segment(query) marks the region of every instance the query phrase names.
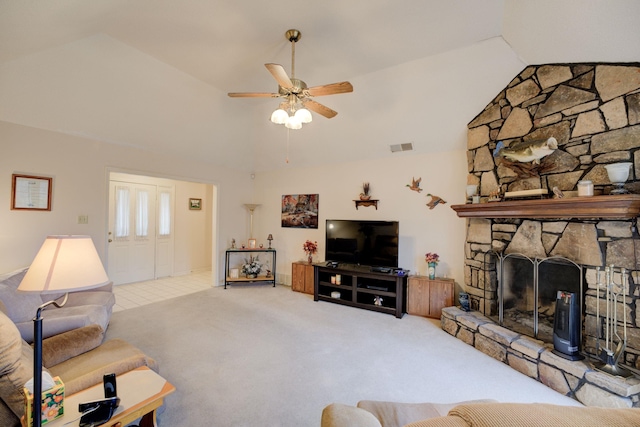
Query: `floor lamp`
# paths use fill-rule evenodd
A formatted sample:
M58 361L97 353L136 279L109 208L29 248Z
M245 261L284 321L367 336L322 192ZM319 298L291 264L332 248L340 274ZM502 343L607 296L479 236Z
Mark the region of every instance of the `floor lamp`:
M110 282L90 236L64 235L62 236L48 236L37 254L19 286L17 291L28 292L37 292L43 294L56 294L65 293L63 301L59 303L55 300L44 303L38 308L34 322L34 366L33 389L34 402L33 427L41 427L42 416L42 311L51 304L60 307L66 303L69 291L77 291L101 286ZM40 403L36 404L38 398Z
M244 204L245 207L249 210L250 214L250 237L248 238L253 238L253 218L254 210L261 204Z

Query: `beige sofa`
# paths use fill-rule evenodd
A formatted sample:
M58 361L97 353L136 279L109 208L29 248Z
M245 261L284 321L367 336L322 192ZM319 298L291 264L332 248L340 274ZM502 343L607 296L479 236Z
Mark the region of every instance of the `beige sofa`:
M99 325L90 325L48 338L43 341L43 364L52 376L59 376L65 384L65 394L69 395L102 382L104 374L110 373L121 374L141 366L148 366L157 372L158 364L135 347L122 340L114 339L103 343L104 331ZM6 308L0 301L0 427L20 427L19 418L24 415L24 399L23 386L33 375L33 349L22 338L16 326L6 315Z
M111 283L104 286L84 291L69 293L68 301L64 306L59 308L51 305L42 311L43 323L43 337L45 338L85 326L96 324L106 331L115 301ZM16 290L26 273L27 269L23 269L0 276L0 300L6 308L6 314L15 324L23 338L29 343L33 342L33 319L39 306L65 294L54 295L25 292L20 292Z
M573 406L563 406L534 403L500 403L493 401L477 401L448 404L412 404L388 402L360 401L357 407L335 403L323 408L321 427L502 427L621 427L640 426L640 409L619 409Z

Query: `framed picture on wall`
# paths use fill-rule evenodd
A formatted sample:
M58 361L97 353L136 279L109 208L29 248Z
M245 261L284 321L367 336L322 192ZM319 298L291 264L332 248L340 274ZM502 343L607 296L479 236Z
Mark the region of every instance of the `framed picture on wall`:
M319 194L295 194L293 195L283 195L281 203L281 227L306 228L318 229Z
M190 198L189 201L189 209L192 210L201 210L202 208L202 199L198 198Z
M48 177L14 174L12 176L11 210L34 210L51 211L52 182L52 178Z

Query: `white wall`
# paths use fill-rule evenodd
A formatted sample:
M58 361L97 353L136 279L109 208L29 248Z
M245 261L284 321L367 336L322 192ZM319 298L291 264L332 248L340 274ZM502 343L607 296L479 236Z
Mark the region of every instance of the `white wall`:
M213 186L208 184L178 181L176 187L176 230L181 230L180 234L176 231L176 239L174 243L174 274L178 275L211 267L212 243L212 218L215 207L213 197ZM202 210L189 210L189 198L202 198Z
M636 0L539 0L533 1L505 0L503 28L503 36L522 60L529 64L536 64L582 62L637 62L640 57L640 51L638 19L640 15L640 3Z
M245 144L228 144L230 138L247 139L249 129L244 125L242 103L234 102L224 93L199 80L105 34L97 34L92 36L0 64L0 120L72 135L86 136L102 141L147 148L176 156L207 159L208 163L223 165L232 162L249 170L247 159L252 155L252 146Z
M216 264L223 265L225 248L232 237L246 233L245 228L246 211L242 205L251 196L252 184L249 174L240 173L233 170L209 165L203 162L186 161L170 156L22 126L0 121L0 272L7 272L29 265L47 234L87 234L92 236L102 260L106 263L106 238L108 195L108 170L116 170L180 180L214 184L217 188L212 192L218 201L215 211L210 214L220 233L214 238L214 269ZM10 210L11 176L14 172L53 177L53 187L52 208L51 212ZM186 205L185 198L203 195L203 200L209 190L187 187L184 191L189 192L176 201ZM77 218L80 214L89 216L89 224L77 224ZM224 274L218 270L216 284L220 283ZM187 263L186 258L178 262L178 268ZM214 233L210 228L204 233Z
M347 163L326 167L293 168L256 174L254 202L261 203L254 216L254 226L259 243L265 243L269 232L274 236L273 246L277 251L277 261L278 281L291 284L291 262L306 259L302 247L305 240L318 240L319 252L315 259L324 261L325 239L325 220L333 219L397 220L400 224L400 243L399 266L411 270L411 274L426 274L425 252L437 252L442 259L437 271L438 276L453 277L459 285L463 283L463 270L465 231L464 220L459 218L451 208L452 204L464 203L467 171L466 151L461 150L420 155L399 152L394 158ZM319 229L282 228L280 223L281 197L286 194L319 194ZM360 207L356 210L354 200L358 198L363 182L370 182L372 199L379 199L378 209L371 207ZM425 205L430 199L428 192L444 198L448 203L431 210ZM413 177L422 179L421 187L423 191L418 193L407 188Z

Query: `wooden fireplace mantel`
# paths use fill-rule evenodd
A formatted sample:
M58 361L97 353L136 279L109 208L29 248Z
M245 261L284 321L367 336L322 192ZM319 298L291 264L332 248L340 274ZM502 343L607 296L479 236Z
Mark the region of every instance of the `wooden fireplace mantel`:
M623 195L607 195L587 197L576 197L557 199L525 199L508 201L471 204L451 205L459 217L470 218L602 218L627 219L634 218L640 215L640 195L634 194L627 194Z

